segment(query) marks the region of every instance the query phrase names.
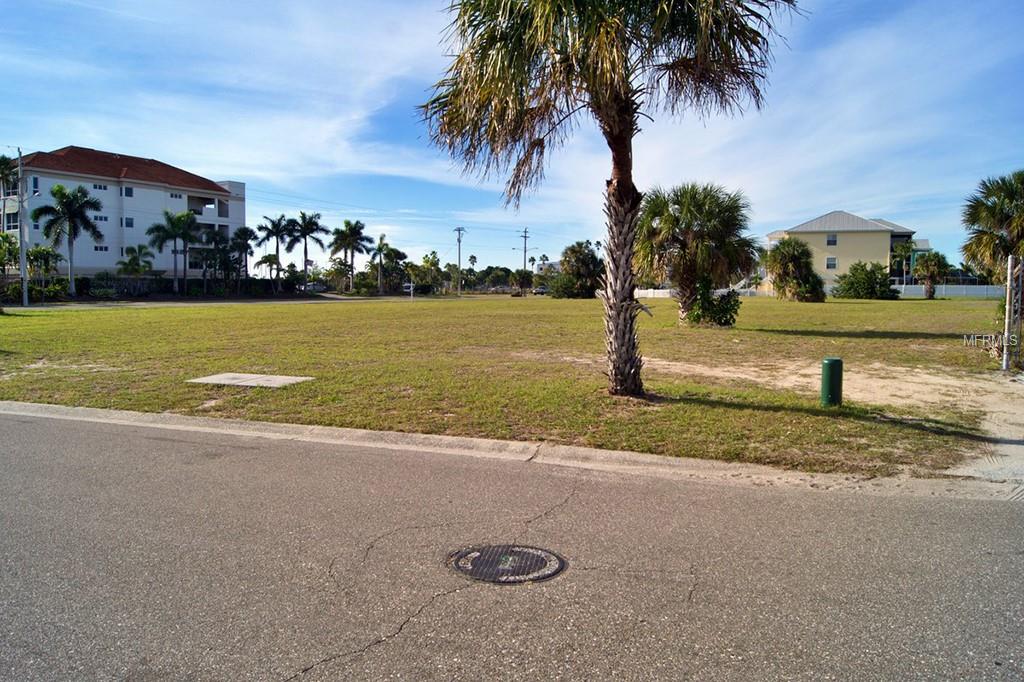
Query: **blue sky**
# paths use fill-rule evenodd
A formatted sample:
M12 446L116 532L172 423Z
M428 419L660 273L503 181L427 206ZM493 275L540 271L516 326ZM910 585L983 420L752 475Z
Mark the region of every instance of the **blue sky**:
M500 178L484 183L464 175L429 144L415 110L447 63L439 37L446 23L447 1L315 0L229 2L186 0L39 0L5 4L0 32L0 55L6 86L0 99L0 143L45 150L73 144L161 159L218 180L233 179L248 182L248 223L255 225L262 215L320 210L331 227L345 218L359 219L415 258L436 249L444 261L455 261L454 226L466 226L462 255L476 254L482 264L515 265L523 225L534 235L530 246L554 259L571 240L602 238L601 194L610 159L595 128L585 124L570 144L551 157L545 183L516 210L503 208ZM764 110L732 118L659 117L646 123L636 145L636 179L641 188L699 179L745 190L753 206L753 231L759 236L838 208L906 224L958 262L962 233L959 206L981 178L1024 167L1024 91L1019 84L1024 68L1024 3L1001 0L909 2L836 0L802 2L806 14L785 20Z

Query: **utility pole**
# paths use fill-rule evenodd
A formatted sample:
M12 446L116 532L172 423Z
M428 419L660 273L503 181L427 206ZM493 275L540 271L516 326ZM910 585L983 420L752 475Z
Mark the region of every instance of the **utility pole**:
M29 302L27 259L27 223L25 213L27 205L27 178L25 178L21 147L18 147L18 195L19 251L19 261L22 295L22 306L28 308Z
M527 242L529 237L528 232L528 227L524 227L523 231L521 236L523 240L523 271L527 270Z
M457 234L457 250L458 254L457 259L458 270L457 281L457 293L460 298L461 296L462 273L461 262L461 244L463 235L466 231L465 227L458 226L454 230Z

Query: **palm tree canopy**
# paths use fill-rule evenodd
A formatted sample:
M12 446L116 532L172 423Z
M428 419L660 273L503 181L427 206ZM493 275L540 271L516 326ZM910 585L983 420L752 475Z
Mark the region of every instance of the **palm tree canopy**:
M259 238L257 234L253 229L244 226L236 229L230 239L230 248L232 252L240 256L251 256L254 254L253 243Z
M289 219L282 214L276 218L272 218L264 216L265 223L258 225L256 229L261 235L256 243L257 246L262 246L270 241L283 241L288 239L289 235Z
M729 286L736 277L748 274L754 268L758 256L757 245L748 234L750 204L741 191L731 192L718 185L689 183L669 190L655 188L646 195L638 226L635 263L640 274L657 279L670 275L674 281L695 286L698 281L707 280L715 287Z
M464 163L466 170L484 174L511 171L505 189L507 201L514 203L542 178L546 150L563 144L586 111L593 115L607 140L634 135L636 114L666 111L673 115L687 108L703 113L738 110L746 103L761 106L776 13L796 7L796 0L574 0L528 0L510 3L493 0L452 0L449 39L455 57L431 98L421 109L434 141Z
M376 243L370 251L371 261L376 260L380 261L384 259L391 247L386 241L386 235L382 233Z
M325 242L317 235L329 234L329 230L320 224L321 213L312 213L300 212L298 219L292 219L288 221L288 233L286 249L289 253L297 246L307 240L312 241L323 248Z
M58 183L51 188L50 192L54 204L39 207L33 210L31 215L32 221L46 220L43 226L43 235L51 241L55 248L59 248L65 238L71 241L77 240L82 232L89 234L96 242L102 242L103 235L89 214L103 210L101 200L89 195L88 191L82 184L71 190Z
M1007 257L1012 254L1018 257L1024 257L1024 168L1002 177L985 179L979 185L977 191L968 198L962 213L962 220L968 231L968 238L961 250L968 262L973 266L1000 272L1004 270Z
M6 155L0 155L0 184L5 190L9 191L16 186L18 179L18 165L16 160Z
M916 260L914 268L914 276L922 279L926 279L935 282L944 278L949 274L951 267L944 255L936 251L932 251L920 255Z
M197 242L199 238L198 233L198 225L195 214L190 211L184 211L176 214L165 209L164 214L164 222L152 224L145 233L150 237L149 245L162 253L166 245L178 241L189 244Z

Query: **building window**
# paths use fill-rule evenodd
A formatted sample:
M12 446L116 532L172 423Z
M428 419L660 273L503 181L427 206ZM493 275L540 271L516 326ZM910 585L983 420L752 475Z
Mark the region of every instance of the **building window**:
M98 245L94 246L94 251L97 252L105 252L109 251L109 246L101 245Z
M838 235L834 233L829 233L831 234L827 234L827 238L826 243L827 246L836 246L838 239Z
M93 221L96 222L109 222L109 220L108 216L100 215L94 215L93 217Z
M40 229L40 225L38 222L34 222L33 225L33 230L38 230Z
M826 270L833 270L837 269L837 257L827 257L826 262Z
M32 187L33 191L38 191L39 189L39 179L36 175L32 179Z
M127 217L122 219L123 227L128 228L134 228L134 217Z
M104 184L93 184L93 189L95 190L102 191L106 191L108 188L108 186Z
M121 192L122 196L127 197L134 197L134 191L133 187L123 187Z
M182 199L183 197L181 193L175 193L173 192L169 195L171 199Z
M124 257L124 247L121 247L120 250L120 256L123 257Z

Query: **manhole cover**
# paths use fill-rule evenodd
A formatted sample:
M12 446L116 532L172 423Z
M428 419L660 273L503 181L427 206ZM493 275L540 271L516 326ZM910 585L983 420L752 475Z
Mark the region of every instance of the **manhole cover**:
M449 557L449 564L457 571L473 579L502 584L516 584L546 580L559 574L566 566L565 560L550 551L533 547L517 545L489 545L462 549Z

